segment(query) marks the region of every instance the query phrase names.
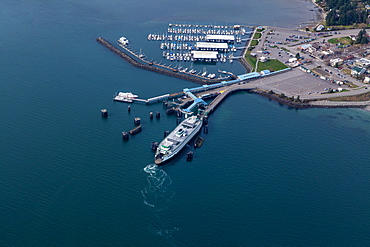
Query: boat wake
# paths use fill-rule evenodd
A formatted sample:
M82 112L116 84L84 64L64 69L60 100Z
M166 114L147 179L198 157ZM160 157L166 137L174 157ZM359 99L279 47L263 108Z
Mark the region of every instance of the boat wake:
M155 234L165 237L168 241L173 242L174 240L171 233L180 230L171 223L166 210L169 204L172 200L175 194L171 186L172 185L172 181L169 175L163 170L155 164L149 164L142 170L149 175L147 177L148 185L141 191L144 198L144 203L149 206L152 213L151 215L153 218L151 227L150 227Z
M157 165L153 164L149 164L143 169L148 175L147 179L148 183L147 187L142 190L142 192L144 199L144 203L149 206L156 211L162 211L167 208L167 204L171 201L175 194L171 189L170 186L172 184L172 180L166 172L158 167Z

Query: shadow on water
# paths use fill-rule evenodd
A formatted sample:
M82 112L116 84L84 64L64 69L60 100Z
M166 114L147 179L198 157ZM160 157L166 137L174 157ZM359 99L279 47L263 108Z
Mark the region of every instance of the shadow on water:
M168 215L168 205L172 200L175 195L175 193L172 187L172 181L169 175L161 168L154 164L148 164L143 170L148 174L147 178L148 184L142 191L142 194L144 198L144 202L149 208L153 217L152 223L151 227L155 234L165 237L170 242L171 246L174 246L173 232L180 230L170 222L171 218Z

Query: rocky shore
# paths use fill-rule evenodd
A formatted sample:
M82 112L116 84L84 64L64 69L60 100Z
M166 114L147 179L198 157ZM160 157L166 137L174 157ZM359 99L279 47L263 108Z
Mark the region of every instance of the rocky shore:
M256 88L257 89L252 89L248 90L248 92L255 93L275 101L282 104L286 105L290 107L302 109L307 108L369 108L370 106L370 101L351 101L347 102L339 101L306 101L294 100L290 98L286 97L281 97L280 95Z

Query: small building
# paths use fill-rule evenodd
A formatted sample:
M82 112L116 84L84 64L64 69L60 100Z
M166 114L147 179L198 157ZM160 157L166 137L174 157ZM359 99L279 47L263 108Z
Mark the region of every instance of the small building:
M370 63L370 60L365 58L361 58L355 61L355 65L359 67L363 67L365 68L369 67Z
M365 68L361 68L357 66L354 66L351 71L351 75L354 76L358 76L364 73L366 70Z
M307 52L312 53L316 51L316 48L310 44L305 44L300 46L299 45L298 50L304 51L302 52Z
M366 76L363 81L363 82L367 84L370 83L370 77L368 77Z
M356 35L349 35L349 38L354 41L356 41L357 37Z
M334 58L336 59L330 59L330 64L333 68L334 67L337 65L342 65L343 63L343 59L339 58Z
M260 56L262 57L259 57L259 61L261 62L265 62L268 61L268 58L264 56Z
M300 50L305 51L309 49L312 45L310 44L304 44L306 45L302 45L297 48Z
M263 70L262 72L261 70L261 75L267 75L271 73L271 71L269 70Z
M328 49L327 50L323 50L321 53L324 55L330 55L334 53L332 50Z
M321 24L316 27L316 31L322 31L325 27Z

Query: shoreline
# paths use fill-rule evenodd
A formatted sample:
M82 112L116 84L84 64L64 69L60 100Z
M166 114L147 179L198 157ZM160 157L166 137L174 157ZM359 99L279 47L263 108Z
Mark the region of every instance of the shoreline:
M323 24L324 20L325 22L326 16L327 15L323 8L321 8L321 6L317 4L315 0L311 0L311 2L312 2L314 6L316 6L318 10L315 10L317 16L319 17L315 26L311 27L314 28L318 26L318 25Z
M304 102L293 101L289 98L283 98L279 97L279 95L272 93L272 94L263 89L255 88L256 89L252 89L248 90L248 92L260 95L271 100L273 100L279 103L287 106L299 109L314 108L361 108L366 109L370 108L370 101L336 101L318 100L314 100L306 102L302 101Z

